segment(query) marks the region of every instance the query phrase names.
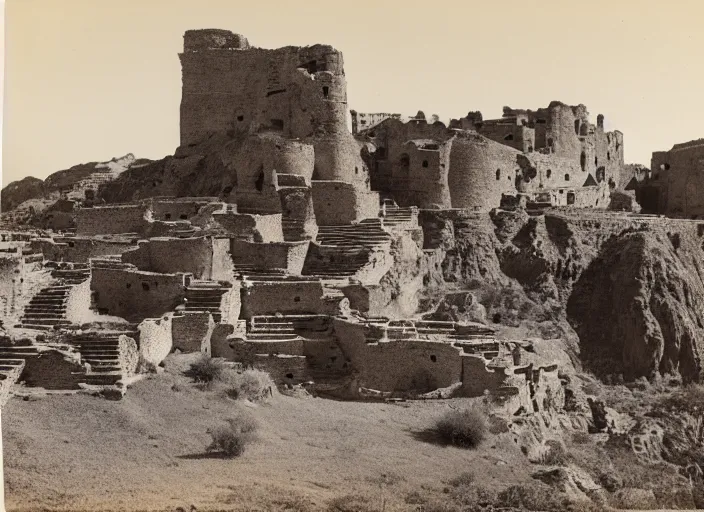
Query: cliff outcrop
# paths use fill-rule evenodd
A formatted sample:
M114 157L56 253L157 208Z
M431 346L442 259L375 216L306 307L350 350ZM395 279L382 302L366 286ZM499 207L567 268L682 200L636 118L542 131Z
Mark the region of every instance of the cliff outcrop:
M490 215L425 211L421 217L425 233L425 256L427 295L434 296L463 289L472 293L487 311L487 318L506 328L519 329L523 334L559 339L562 346L588 369L601 376L622 375L626 380L678 373L684 381L699 381L701 374L701 356L704 351L704 256L699 226L693 222L604 213L555 211L539 216L530 216L523 212L495 211ZM432 299L421 303L431 308Z

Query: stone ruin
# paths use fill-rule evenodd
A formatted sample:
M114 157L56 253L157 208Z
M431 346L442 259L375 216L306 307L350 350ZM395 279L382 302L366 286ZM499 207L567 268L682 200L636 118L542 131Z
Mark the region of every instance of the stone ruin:
M562 399L557 363L536 356L531 340L503 339L485 323L430 319L419 309L419 295L425 283L417 262L444 249L435 244L433 221L462 210L467 215L499 208L607 208L623 168L623 135L605 131L602 115L591 125L586 107L555 102L536 111L505 108L501 119L485 120L479 111L445 124L418 115L404 122L398 114L352 114L352 133L348 128L347 95L342 53L327 45L273 49L253 48L245 37L222 30L192 30L184 35L180 144L173 157L134 166L134 156L87 175L62 192L64 202L86 197L83 188L96 189L96 204L75 203L64 211L60 227L50 223L33 230L18 230L7 218L0 243L3 321L7 333L0 348L0 364L23 361L22 378L26 384L55 389L93 388L121 395L137 373L156 370L170 351L201 352L268 371L281 387L303 386L318 395L351 398L489 396L512 412L541 410Z

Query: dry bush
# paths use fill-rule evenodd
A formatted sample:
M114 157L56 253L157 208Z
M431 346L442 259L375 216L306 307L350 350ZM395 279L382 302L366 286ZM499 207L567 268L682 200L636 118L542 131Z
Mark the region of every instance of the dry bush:
M470 448L478 446L486 437L488 428L485 414L476 407L462 410L453 410L446 413L436 421L434 428L435 433L445 442L464 448Z
M263 371L254 369L249 369L239 372L231 371L226 374L225 378L227 385L225 392L230 397L234 399L246 399L252 401L260 401L272 396L275 388L275 384L269 374Z
M328 504L327 512L376 512L380 508L369 497L356 494L349 494L333 498Z
M561 512L569 510L569 501L563 496L547 485L532 482L528 484L510 486L499 494L497 498L497 505L505 507L511 507L519 509L532 511Z
M212 438L212 443L205 449L209 452L221 452L230 457L240 456L245 450L246 446L252 443L256 438L256 431L259 425L254 418L243 411L239 411L233 416L225 420L226 424L214 428L208 431Z
M545 454L541 458L541 463L545 465L566 466L569 458L569 455L561 442L554 440L549 440L545 443L548 448Z
M195 382L200 383L209 384L222 379L224 373L227 368L227 366L222 359L212 358L205 354L203 354L200 359L193 363L191 363L189 370L185 372L187 376L191 377Z

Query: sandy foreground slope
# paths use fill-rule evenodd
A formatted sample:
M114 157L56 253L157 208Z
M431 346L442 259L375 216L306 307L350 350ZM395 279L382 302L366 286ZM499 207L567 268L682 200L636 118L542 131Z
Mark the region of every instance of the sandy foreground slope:
M418 507L405 502L409 492L441 496L449 481L466 472L474 473L477 483L495 489L530 480L531 468L508 433L490 437L478 450L467 450L428 443L421 433L443 412L468 400L389 403L352 403L313 398L276 396L268 403L250 408L260 423L259 440L239 459L226 459L205 452L210 440L207 429L223 422L240 404L214 391L202 391L177 372L167 372L136 383L121 402L84 395L14 397L2 412L5 452L6 499L8 510L167 510L194 505L199 510L323 510L332 498L361 496L387 510L413 510Z

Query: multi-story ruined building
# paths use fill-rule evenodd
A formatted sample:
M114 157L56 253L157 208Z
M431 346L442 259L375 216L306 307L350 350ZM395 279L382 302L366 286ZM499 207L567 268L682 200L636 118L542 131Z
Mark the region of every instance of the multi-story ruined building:
M495 120L484 120L480 112L471 112L464 118L451 121L449 129L439 122L431 124L422 119L413 119L406 123L393 119L383 121L373 128L360 132L360 140L367 142L366 155L371 171L372 188L392 197L401 205L415 205L425 208L467 208L486 210L499 206L503 195L527 194L531 200L558 205L572 205L586 207L608 207L610 190L616 186L623 162L623 137L620 131L604 132L603 115L598 116L596 125L589 123L588 112L583 105L572 107L559 102L553 102L546 108L535 111L505 108L503 118Z
M704 138L684 143L676 144L668 151L660 151L652 153L650 177L635 186L639 202L646 212L664 214L673 217L700 219L704 217L704 197L701 192L704 188Z

